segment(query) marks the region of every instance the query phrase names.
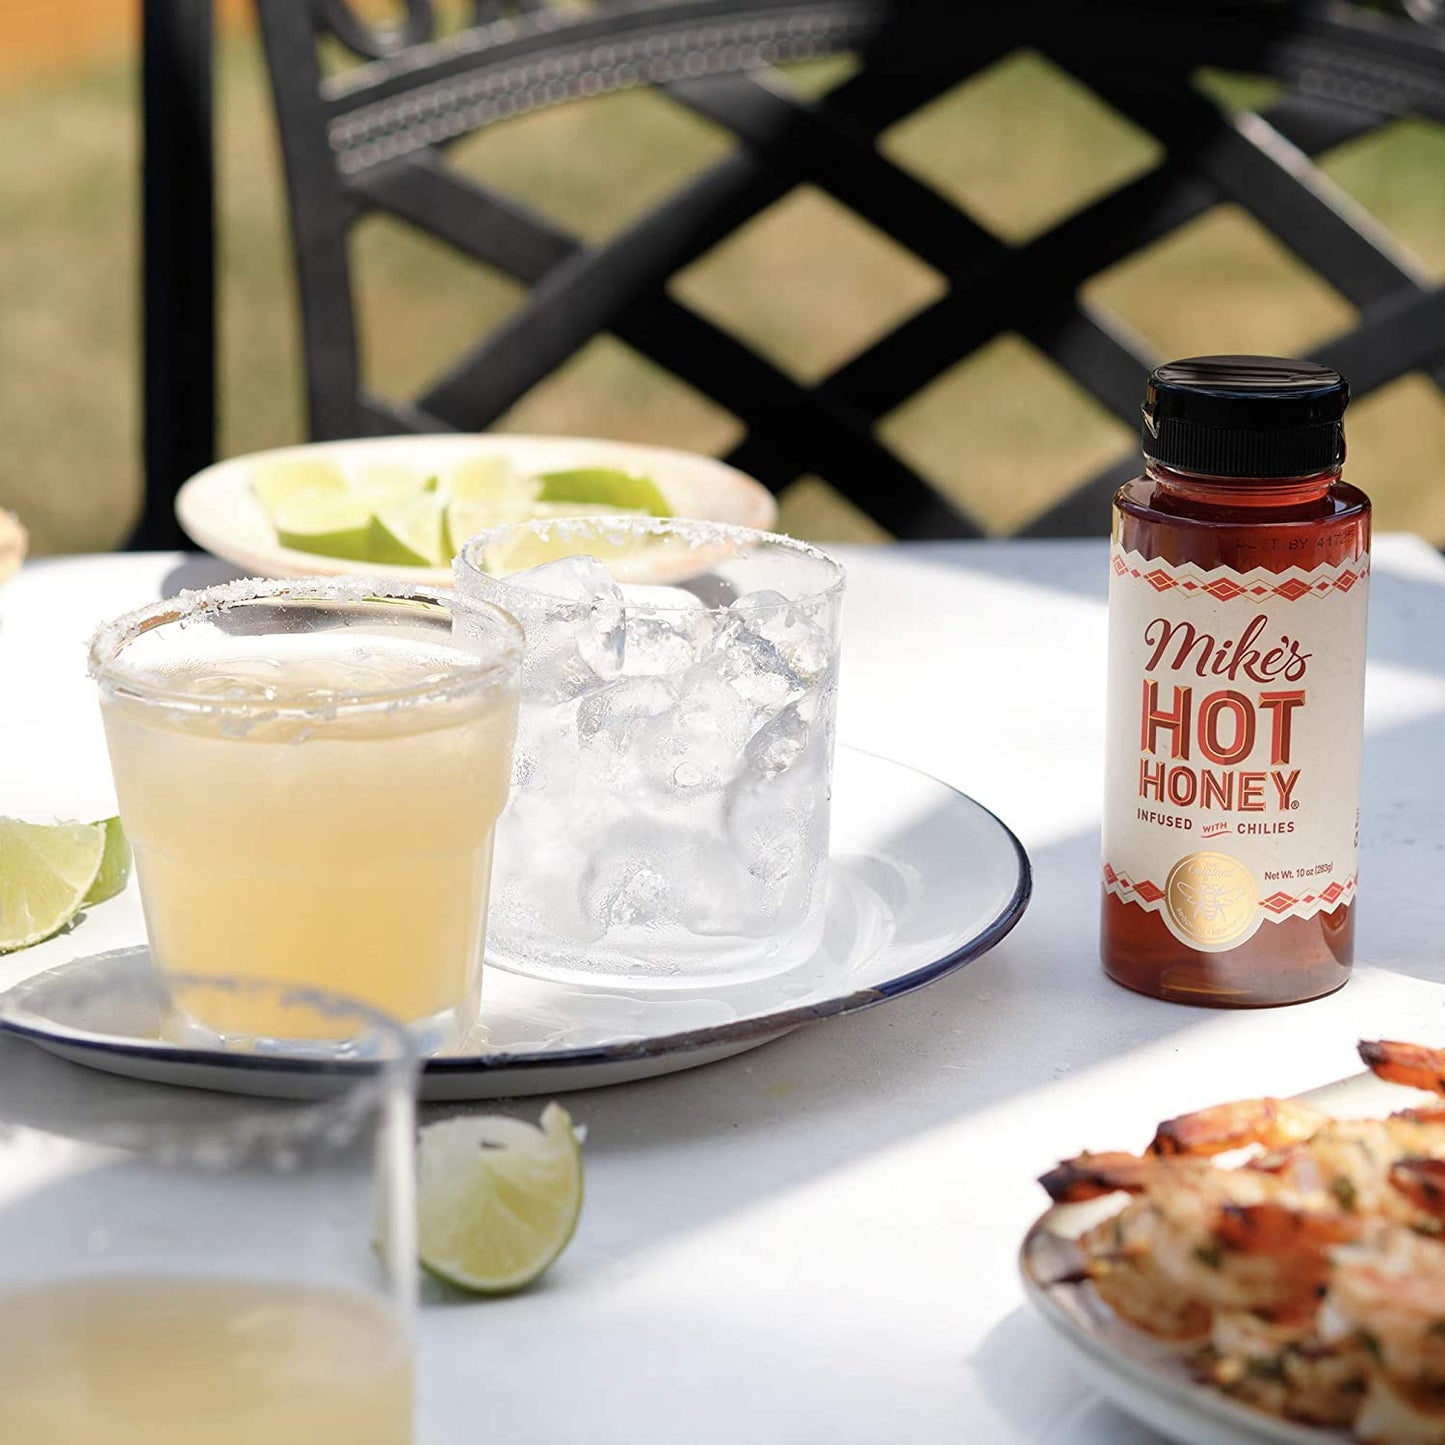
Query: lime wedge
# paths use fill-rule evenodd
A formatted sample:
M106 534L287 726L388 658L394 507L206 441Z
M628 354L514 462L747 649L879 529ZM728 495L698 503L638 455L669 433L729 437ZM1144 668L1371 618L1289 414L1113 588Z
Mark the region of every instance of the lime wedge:
M604 515L648 516L642 509L623 508L599 503L585 504L579 503L454 501L446 508L444 543L447 557L455 557L467 540L485 530L516 523L559 517L590 517ZM547 553L543 561L580 550L576 544L557 544L560 550L553 551L553 544L536 539L529 539L516 545Z
M434 490L434 479L415 469L398 464L372 464L362 470L355 483L354 495L377 510L384 506L414 498L429 490Z
M132 852L118 817L110 817L94 825L104 830L104 850L98 874L84 897L84 905L90 905L103 902L121 892L129 880L132 861Z
M505 576L569 556L588 555L603 560L620 580L647 580L649 560L666 550L666 539L651 536L629 537L620 531L610 536L604 530L574 535L565 528L526 529L488 545L480 560L483 570L495 576ZM594 504L533 504L528 515L541 520L550 517L595 517L611 514L635 516L642 513Z
M347 483L338 469L330 463L315 460L293 459L258 460L251 469L250 482L252 490L269 512L273 513L284 504L301 495L312 492L344 497L348 490Z
M559 1257L574 1234L584 1197L580 1142L567 1113L553 1101L541 1114L540 1127L499 1116L459 1116L427 1126L420 1131L418 1217L420 1262L432 1274L464 1289L483 1294L509 1293L533 1282Z
M525 503L536 499L540 491L540 484L536 478L519 476L506 456L485 454L461 459L454 467L448 477L448 489L451 500L464 502Z
M672 510L655 483L647 478L612 469L586 468L549 473L541 477L540 500L548 502L583 503L598 503L617 508L642 511L654 516L671 517Z
M454 500L446 506L444 525L444 549L447 557L455 557L469 538L486 529L528 519L530 509L527 503L513 504L481 500Z
M105 824L63 823L40 825L0 817L0 954L47 939L65 925L81 907L98 878L106 848L107 832Z
M371 522L369 559L380 563L409 566L439 566L442 562L442 509L439 497L435 493L423 492L413 497L379 507Z
M284 546L307 552L351 560L363 560L368 557L372 511L367 503L349 494L337 495L307 492L292 498L276 508L273 518L279 541Z

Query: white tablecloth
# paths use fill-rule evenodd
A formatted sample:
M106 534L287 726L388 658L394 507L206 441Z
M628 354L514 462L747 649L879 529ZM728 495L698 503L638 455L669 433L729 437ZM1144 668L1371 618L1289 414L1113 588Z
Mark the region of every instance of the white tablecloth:
M1371 616L1357 977L1335 997L1288 1010L1220 1014L1155 1003L1108 984L1096 961L1105 571L1103 543L947 543L844 551L850 572L840 738L911 763L968 791L1014 826L1033 856L1037 882L1029 916L996 952L921 994L803 1032L719 1066L573 1097L569 1107L587 1126L588 1200L577 1240L543 1288L505 1302L426 1307L419 1326L420 1445L505 1441L510 1445L948 1442L1140 1442L1154 1439L1085 1391L1022 1302L1014 1264L1019 1236L1044 1203L1033 1176L1079 1147L1140 1147L1157 1119L1230 1095L1294 1092L1354 1071L1353 1041L1368 1033L1445 1040L1445 962L1437 943L1445 913L1445 562L1417 538L1383 537L1377 545ZM140 554L34 562L0 591L0 815L98 785L67 766L96 725L81 645L94 623L166 591L231 574L209 559ZM48 743L22 760L5 738L34 737L41 718ZM0 1092L24 1048L0 1043Z

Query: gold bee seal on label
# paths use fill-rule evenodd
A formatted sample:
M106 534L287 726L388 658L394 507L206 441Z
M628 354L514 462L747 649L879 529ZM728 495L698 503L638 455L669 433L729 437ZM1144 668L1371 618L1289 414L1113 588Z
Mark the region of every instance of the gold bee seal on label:
M1173 865L1165 884L1165 916L1172 932L1182 941L1202 951L1222 951L1241 942L1255 931L1260 920L1258 889L1254 875L1245 864L1228 854L1202 850L1185 856Z

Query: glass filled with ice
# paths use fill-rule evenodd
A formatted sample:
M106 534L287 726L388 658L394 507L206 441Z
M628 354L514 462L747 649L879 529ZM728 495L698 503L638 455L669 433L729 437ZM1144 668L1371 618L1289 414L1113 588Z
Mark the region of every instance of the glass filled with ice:
M152 955L161 971L213 976L242 974L339 989L405 1022L427 1050L458 1040L477 1016L494 825L506 799L512 761L522 640L518 624L495 607L440 591L351 579L290 582L244 581L191 593L131 613L97 632L90 648L122 820L132 844ZM280 1020L240 1015L195 1021L222 1036L281 1037Z
M495 529L473 538L456 561L460 595L494 603L521 621L527 640L512 796L498 826L489 961L537 977L641 986L727 985L780 973L808 959L821 939L826 899L830 785L844 576L841 566L818 549L784 537L702 521L604 517L544 520Z

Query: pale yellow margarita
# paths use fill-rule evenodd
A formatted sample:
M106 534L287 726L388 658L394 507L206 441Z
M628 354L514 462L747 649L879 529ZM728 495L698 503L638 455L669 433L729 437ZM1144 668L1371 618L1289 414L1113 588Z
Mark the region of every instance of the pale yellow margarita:
M68 1281L0 1296L0 1439L7 1445L321 1445L409 1445L413 1438L410 1345L402 1326L382 1304L358 1293L251 1281L120 1277Z
M342 992L409 1024L426 1023L452 1035L476 1016L495 823L508 792L517 703L515 666L472 687L464 679L479 668L475 655L408 631L339 629L229 640L221 655L172 662L143 674L143 689L102 686L102 707L122 821L131 840L152 953L161 969L193 975L271 978ZM238 1002L229 1017L202 1021L221 1033L270 1033L259 1004Z

